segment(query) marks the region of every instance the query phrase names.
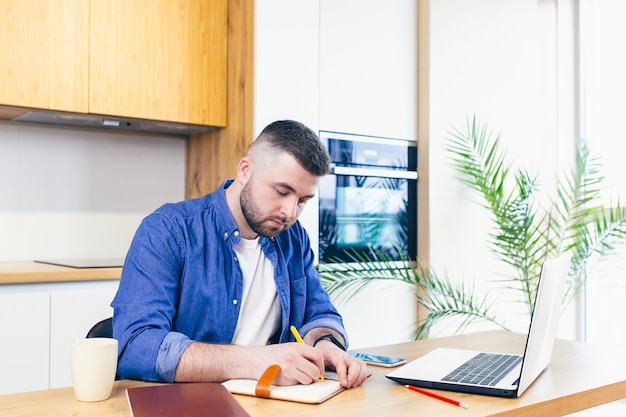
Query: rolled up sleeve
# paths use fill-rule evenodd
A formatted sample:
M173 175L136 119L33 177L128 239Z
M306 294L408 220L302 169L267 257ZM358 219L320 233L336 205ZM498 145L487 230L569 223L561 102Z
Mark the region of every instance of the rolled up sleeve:
M165 382L172 383L174 380L178 364L183 352L191 342L189 338L181 333L171 332L165 336L160 346L156 362L156 370L161 379Z

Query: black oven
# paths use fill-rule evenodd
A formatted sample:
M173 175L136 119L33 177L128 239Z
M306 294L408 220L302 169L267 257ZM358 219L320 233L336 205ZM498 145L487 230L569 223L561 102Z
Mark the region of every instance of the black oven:
M332 159L332 169L330 174L322 178L319 189L319 260L325 263L352 262L356 259L371 259L374 254L381 253L390 261L415 260L417 255L417 146L415 142L395 139L320 131L320 138L329 151Z

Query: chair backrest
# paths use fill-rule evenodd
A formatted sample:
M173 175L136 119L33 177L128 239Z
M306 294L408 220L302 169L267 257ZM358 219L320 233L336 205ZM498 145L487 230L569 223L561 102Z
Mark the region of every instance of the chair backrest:
M112 325L112 316L99 322L94 325L89 331L86 336L88 338L102 337L107 338L113 338ZM115 380L121 380L120 376L119 376L116 371Z
M111 338L113 337L112 328L112 316L99 322L94 325L88 332L86 337L89 338L100 337Z

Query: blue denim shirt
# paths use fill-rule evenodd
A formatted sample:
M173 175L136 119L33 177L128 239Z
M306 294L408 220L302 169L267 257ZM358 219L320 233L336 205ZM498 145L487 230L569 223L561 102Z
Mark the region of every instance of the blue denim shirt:
M240 241L240 235L226 202L224 191L233 181L228 179L215 193L196 199L165 205L146 217L138 228L127 255L118 291L112 303L114 310L113 335L119 342L118 372L121 377L150 381L173 382L177 365L184 350L192 341L227 344L231 342L238 321L243 283L243 276L233 247ZM268 343L294 341L288 327L293 324L304 335L314 327L327 327L336 330L347 340L342 320L322 286L315 265L308 235L299 222L274 238L260 238L262 251L273 264L276 285L281 307L281 327Z

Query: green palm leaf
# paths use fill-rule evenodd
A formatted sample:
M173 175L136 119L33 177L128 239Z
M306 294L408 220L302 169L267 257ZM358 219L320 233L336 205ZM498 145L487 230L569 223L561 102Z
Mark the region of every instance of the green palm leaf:
M345 255L353 262L343 263L321 263L318 267L322 282L327 292L342 300L348 300L357 295L373 282L382 280L402 282L408 285L413 291L419 304L423 305L429 312L425 319L416 324L416 329L413 338L424 338L428 336L434 324L450 318L461 318L461 323L458 327L459 332L474 322L487 321L508 331L508 328L494 317L491 308L492 304L485 295L480 299L463 281L457 282L445 277L441 277L416 262L406 261L391 261L381 250L368 255L348 250Z

